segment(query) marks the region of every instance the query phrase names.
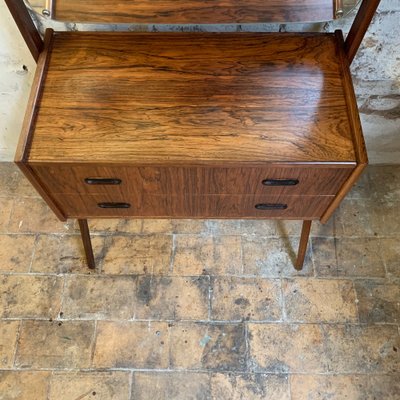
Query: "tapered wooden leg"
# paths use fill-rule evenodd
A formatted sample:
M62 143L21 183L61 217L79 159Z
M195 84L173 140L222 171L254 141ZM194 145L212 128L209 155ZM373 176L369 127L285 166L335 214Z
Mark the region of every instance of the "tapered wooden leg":
M304 261L308 243L311 226L312 221L304 220L303 222L300 240L297 259L295 265L295 269L297 270L301 270L303 266Z
M90 235L88 224L86 219L78 219L79 226L83 243L84 248L88 267L91 269L95 269L95 262L93 252Z

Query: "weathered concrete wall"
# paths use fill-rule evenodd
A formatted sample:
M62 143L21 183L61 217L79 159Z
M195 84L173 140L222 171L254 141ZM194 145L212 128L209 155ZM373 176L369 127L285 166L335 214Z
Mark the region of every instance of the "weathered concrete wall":
M371 163L400 163L400 0L382 0L381 4L359 52L352 66L352 70L369 156ZM11 160L13 155L22 122L23 113L26 103L34 65L29 53L11 20L3 0L0 0L0 149L0 160ZM279 30L296 31L332 31L339 28L347 33L355 13L345 19L325 24L293 24L284 26L275 24L237 25L192 25L188 26L166 25L113 25L109 26L55 23L39 17L38 24L42 32L47 25L59 30L119 30L126 29L138 31L175 31L275 31ZM28 71L22 70L22 65L27 65Z

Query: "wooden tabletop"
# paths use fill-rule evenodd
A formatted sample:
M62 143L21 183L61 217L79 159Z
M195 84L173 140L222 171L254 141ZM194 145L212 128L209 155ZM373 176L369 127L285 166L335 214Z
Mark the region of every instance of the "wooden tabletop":
M343 67L338 56L336 38L331 34L266 34L108 33L63 32L54 35L47 74L33 132L29 154L29 162L111 162L143 165L156 164L253 164L269 162L355 162L352 127L346 103L346 91L351 90L343 84Z
M53 0L53 18L63 21L101 23L130 23L161 24L200 24L205 23L214 24L273 22L312 22L333 20L334 13L334 0L207 0L146 0L124 1L98 0Z

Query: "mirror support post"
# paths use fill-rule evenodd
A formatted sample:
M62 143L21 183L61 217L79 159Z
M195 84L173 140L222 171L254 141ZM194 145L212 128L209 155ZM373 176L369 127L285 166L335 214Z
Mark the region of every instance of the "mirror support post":
M381 0L363 0L349 32L346 38L344 48L350 65L351 64L357 52L374 15L379 4Z
M11 13L13 18L16 23L18 28L22 35L32 55L37 63L39 56L43 49L44 44L42 39L35 25L23 0L4 0Z

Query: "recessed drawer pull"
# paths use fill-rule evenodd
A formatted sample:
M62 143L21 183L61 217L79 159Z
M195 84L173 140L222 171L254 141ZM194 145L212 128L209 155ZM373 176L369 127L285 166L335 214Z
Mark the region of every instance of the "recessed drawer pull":
M261 203L256 205L255 204L255 208L259 210L282 210L287 209L287 204L275 204L265 203Z
M262 181L262 184L266 186L294 186L298 184L300 180L296 179L266 179Z
M129 208L132 206L128 203L118 202L101 202L103 203L98 203L98 207L105 209L122 208Z
M85 183L89 185L120 185L122 182L122 180L117 178L85 178Z

